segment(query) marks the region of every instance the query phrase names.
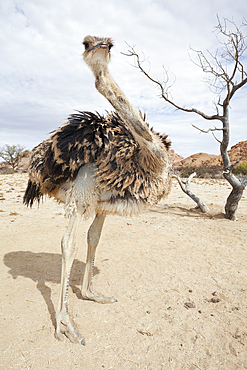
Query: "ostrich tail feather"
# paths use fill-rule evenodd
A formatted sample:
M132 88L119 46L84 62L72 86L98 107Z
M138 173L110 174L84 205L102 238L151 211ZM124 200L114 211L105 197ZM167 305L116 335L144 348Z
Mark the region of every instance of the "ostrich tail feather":
M29 179L28 183L23 199L23 203L28 206L32 207L33 204L35 200L39 203L41 198L42 198L42 194L40 191L40 185L39 185L34 182L30 180Z

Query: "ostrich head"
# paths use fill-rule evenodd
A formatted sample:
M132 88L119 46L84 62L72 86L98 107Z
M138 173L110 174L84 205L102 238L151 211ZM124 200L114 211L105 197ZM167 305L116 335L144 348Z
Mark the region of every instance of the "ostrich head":
M113 45L113 42L111 38L102 38L90 36L86 36L84 39L83 44L85 48L85 50L83 54L84 60L91 68L94 64L94 66L98 64L103 65L108 65L111 55L110 56L110 51Z

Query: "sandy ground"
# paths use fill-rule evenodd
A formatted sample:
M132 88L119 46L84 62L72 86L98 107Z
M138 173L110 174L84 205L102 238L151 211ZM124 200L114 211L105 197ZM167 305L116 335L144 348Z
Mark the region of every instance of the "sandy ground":
M0 316L1 324L0 337L1 365L3 369L77 369L94 370L103 369L228 370L247 369L247 193L246 189L238 211L239 220L235 222L223 219L223 204L231 188L224 180L204 180L192 179L191 188L211 209L211 215L204 215L194 209L194 204L175 183L169 198L138 217L132 218L108 217L97 252L94 282L94 289L106 295L114 296L119 302L108 305L103 305L79 299L81 278L84 271L86 251L86 232L91 220L82 223L77 241L80 246L74 265L69 292L69 305L71 316L77 327L85 338L86 346L72 344L67 340L59 343L54 337L54 322L59 290L61 265L60 240L68 222L63 215L63 206L48 198L39 208L27 209L21 203L27 180L27 174L0 175L1 312Z

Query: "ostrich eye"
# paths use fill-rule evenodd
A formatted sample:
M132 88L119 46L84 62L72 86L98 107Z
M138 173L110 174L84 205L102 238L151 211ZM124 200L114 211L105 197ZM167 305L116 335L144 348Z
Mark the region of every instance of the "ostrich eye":
M108 46L109 52L113 46L114 45L110 44Z
M83 44L85 48L86 51L89 47L89 43L87 42L83 42Z

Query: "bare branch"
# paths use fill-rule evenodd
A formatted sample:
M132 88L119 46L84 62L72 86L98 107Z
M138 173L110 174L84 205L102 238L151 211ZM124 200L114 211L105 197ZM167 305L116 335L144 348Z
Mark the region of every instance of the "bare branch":
M207 133L212 132L212 134L216 141L220 143L221 144L223 143L215 136L214 131L222 131L225 129L223 128L217 128L215 127L214 129L210 128L207 130L200 129L200 128L192 124L193 127L203 133Z
M201 116L205 119L209 120L213 120L217 119L220 120L223 118L217 114L218 115L207 115L203 112L197 109L193 108L185 108L179 105L172 101L169 97L168 91L169 87L164 86L161 82L153 78L142 66L142 61L140 61L140 58L138 53L136 52L134 48L127 44L129 48L128 53L122 53L123 55L131 57L134 56L136 59L137 66L142 73L151 81L160 88L161 93L161 97L167 102L173 106L177 109L186 112L195 113Z
M216 128L216 127L212 129L213 128L209 128L208 130L201 129L196 126L193 124L191 124L192 126L198 130L203 133L208 133L214 131L222 131L225 129L223 128Z
M247 82L247 76L246 78L242 80L239 84L234 85L234 86L231 91L229 100L232 98L236 91L246 84Z
M212 134L215 140L221 144L222 144L222 140L221 142L215 135L213 131Z
M186 194L196 203L198 208L200 208L203 213L208 213L209 211L208 207L206 206L202 200L193 193L190 189L190 183L192 179L192 178L196 176L196 172L192 173L186 181L182 181L180 177L173 168L171 168L172 174L173 172L172 177L177 179L178 182L183 192Z
M233 171L232 170L239 162L239 156L237 160L238 161L236 161L228 167L224 169L223 173L228 173L229 171Z

